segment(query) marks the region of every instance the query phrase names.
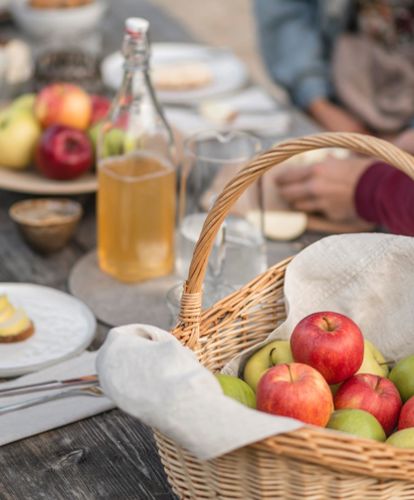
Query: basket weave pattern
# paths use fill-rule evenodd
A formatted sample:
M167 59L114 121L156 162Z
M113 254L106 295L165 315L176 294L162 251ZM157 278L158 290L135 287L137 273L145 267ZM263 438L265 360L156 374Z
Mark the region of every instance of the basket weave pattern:
M155 435L161 459L174 491L182 498L191 499L215 498L228 499L298 498L319 499L414 499L414 451L395 448L373 441L333 433L322 428L308 426L293 432L281 434L232 452L210 461L200 461L155 430ZM414 158L385 141L357 134L341 133L325 133L284 142L253 160L226 186L216 201L207 218L195 249L181 305L180 320L173 333L182 343L195 351L201 363L213 372L217 372L241 351L264 340L286 317L283 293L285 271L290 259L277 264L251 282L205 311L201 311L201 289L211 248L221 224L234 203L246 188L272 167L299 153L325 147L342 147L386 161L403 171L414 179Z

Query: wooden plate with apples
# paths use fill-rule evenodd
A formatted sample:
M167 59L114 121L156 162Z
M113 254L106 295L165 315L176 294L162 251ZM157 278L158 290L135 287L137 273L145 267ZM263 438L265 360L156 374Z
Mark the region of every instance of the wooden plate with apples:
M95 148L95 141L98 123L102 120L109 108L109 101L104 97L88 95L83 89L71 84L60 83L47 86L38 94L27 94L19 97L0 112L0 188L16 192L46 195L71 195L95 192L97 188L97 178L94 170Z

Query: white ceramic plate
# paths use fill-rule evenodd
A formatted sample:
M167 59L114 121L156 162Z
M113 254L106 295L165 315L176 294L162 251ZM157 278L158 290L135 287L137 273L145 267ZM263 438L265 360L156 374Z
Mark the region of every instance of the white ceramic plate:
M95 192L97 189L97 179L95 174L91 173L87 173L76 179L71 181L58 181L46 178L37 173L35 170L16 170L4 167L0 167L0 188L14 192L23 193L45 195L74 195Z
M245 66L241 60L228 50L189 44L167 44L161 43L152 45L152 54L151 63L152 67L159 65L171 64L177 62L182 63L203 62L210 67L213 77L212 83L198 89L178 91L158 91L157 94L161 102L173 104L182 104L195 102L239 89L247 82L248 74ZM118 89L122 80L123 70L123 55L119 52L115 52L104 59L101 66L102 79L107 86L113 89Z
M10 377L20 375L44 368L55 363L69 358L83 351L90 343L95 335L96 321L92 313L82 302L70 295L52 288L31 284L0 283L0 293L6 293L12 305L23 307L35 325L35 332L28 340L7 344L0 343L0 377Z

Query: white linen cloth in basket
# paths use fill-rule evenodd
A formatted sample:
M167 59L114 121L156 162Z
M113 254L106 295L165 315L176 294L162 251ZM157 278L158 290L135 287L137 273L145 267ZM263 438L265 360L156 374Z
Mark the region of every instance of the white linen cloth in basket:
M149 325L130 325L113 329L98 355L97 368L103 390L120 408L159 430L190 451L200 459L210 459L277 433L290 431L305 425L293 419L269 415L243 406L222 394L220 387L214 376L196 360L195 355L181 344L169 333ZM327 237L308 247L295 257L287 268L284 289L289 318L268 338L288 338L297 322L309 313L324 310L333 310L350 316L360 327L365 337L370 340L392 360L414 353L414 238L380 234L353 234ZM224 368L225 373L236 374L241 364L255 348L241 354Z

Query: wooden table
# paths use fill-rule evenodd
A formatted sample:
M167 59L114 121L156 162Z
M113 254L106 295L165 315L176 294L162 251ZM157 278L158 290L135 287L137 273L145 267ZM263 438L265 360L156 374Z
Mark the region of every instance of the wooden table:
M151 433L147 427L117 409L103 414L2 447L0 454L0 500L33 499L80 499L84 500L99 499L170 499L174 498L159 460ZM48 257L43 257L33 252L24 244L8 216L8 208L14 201L27 197L0 191L0 280L4 282L31 282L67 290L67 277L74 263L86 252L95 246L94 196L81 197L86 214L73 241L63 251ZM116 0L104 24L104 52L108 53L120 47L123 31L123 21L129 14L147 17L151 22L152 41L188 42L193 40L183 27L145 0ZM270 259L272 263L296 252L319 235L306 235L301 241L289 244L275 244L270 247ZM99 324L96 338L91 348L96 349L101 345L108 330L107 325ZM298 114L296 128L297 135L312 131L312 126ZM12 32L13 26L5 28Z

